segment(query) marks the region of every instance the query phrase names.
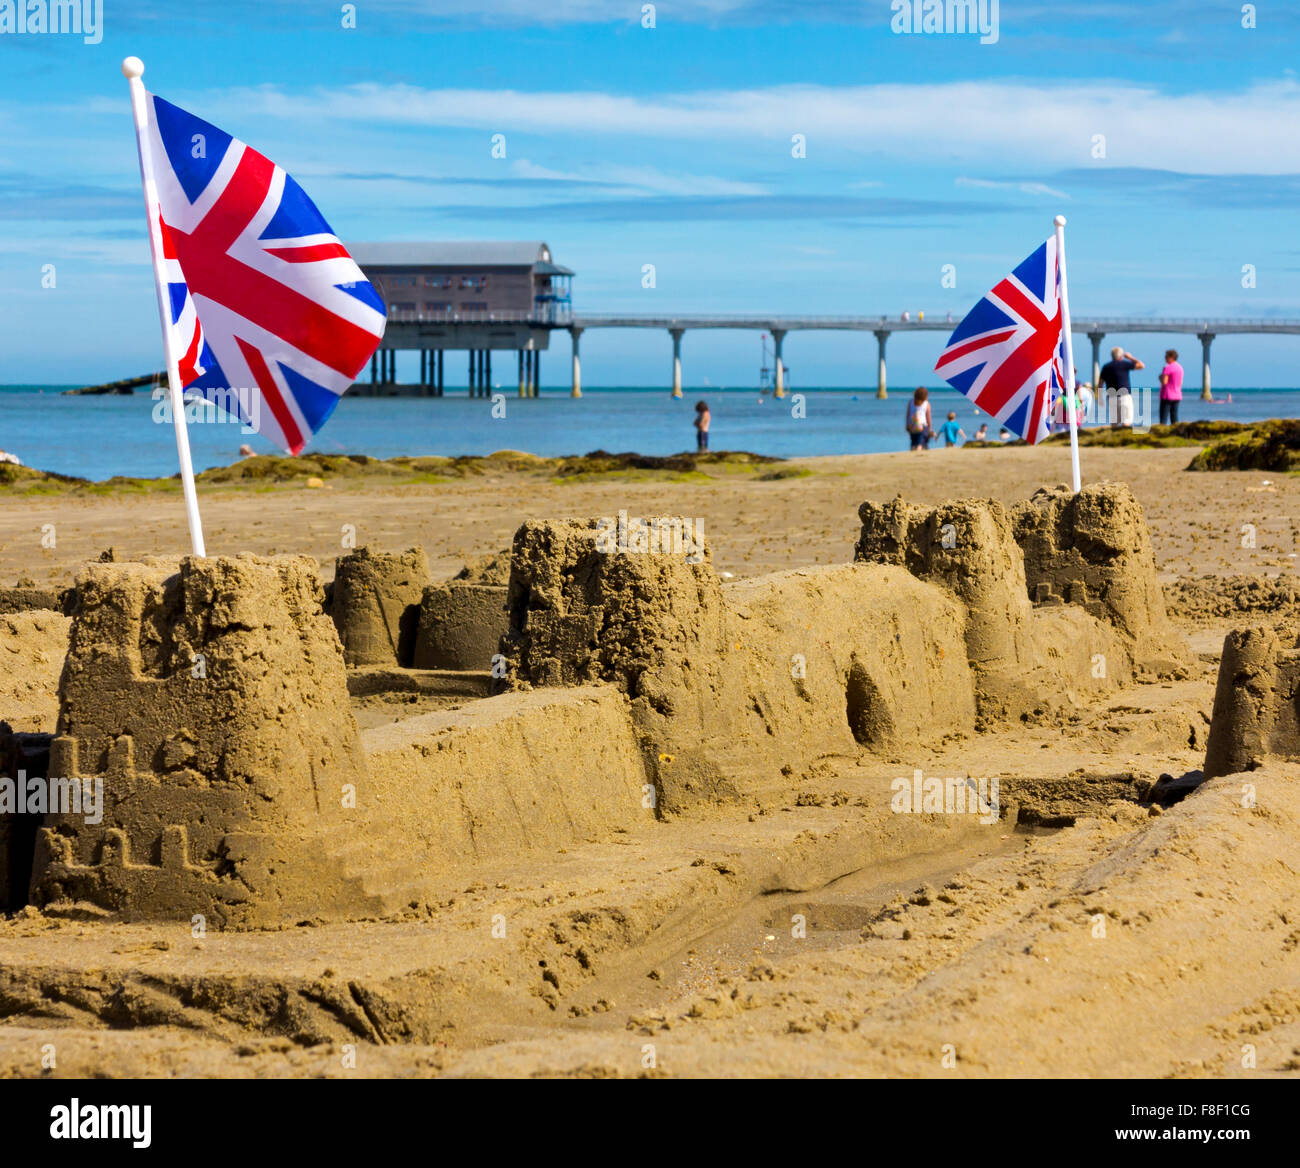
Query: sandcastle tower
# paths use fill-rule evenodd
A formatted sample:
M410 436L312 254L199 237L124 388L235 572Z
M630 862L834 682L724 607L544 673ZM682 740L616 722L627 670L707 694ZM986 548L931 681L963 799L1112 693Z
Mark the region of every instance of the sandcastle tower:
M647 769L660 785L662 806L669 809L696 798L729 794L717 768L698 747L716 707L704 697L717 689L714 679L724 653L723 606L720 586L702 533L683 519L620 520L525 521L515 535L507 601L509 630L500 642L511 683L544 686L612 682L628 693ZM659 765L671 756L671 769Z
M1027 595L1023 559L1014 538L1010 516L1000 504L991 500L956 500L933 508L908 504L899 497L886 504L864 502L858 512L863 525L855 551L856 561L899 565L915 577L945 587L963 603L966 613L964 635L967 656L973 671L979 710L984 719L1015 716L1038 700L1031 672L1039 663L1031 625L1033 611Z
M1029 596L1037 604L1073 604L1110 624L1124 639L1137 672L1163 677L1177 673L1187 665L1186 650L1167 617L1148 530L1141 506L1126 483L1091 484L1075 495L1065 485L1040 490L1013 510L1014 533L1023 553L1024 575Z
M127 919L204 917L215 926L254 926L357 910L357 895L327 856L327 843L349 827L349 802L365 778L338 639L321 609L315 562L307 558L238 556L165 563L89 564L78 581L79 600L61 684L58 730L50 748L50 776L102 783L102 817L95 823L84 813L47 814L33 865L32 900L39 905L80 901Z
M423 548L412 548L400 553L375 552L365 546L337 559L331 611L348 666L399 665L409 667L413 664L422 595L431 575Z
M1203 771L1208 778L1252 770L1271 756L1300 760L1300 642L1287 648L1273 631L1262 627L1230 631L1226 638L1222 652Z
M982 722L1036 717L1092 699L1098 693L1131 680L1135 654L1143 654L1152 667L1177 668L1179 650L1166 620L1143 516L1125 487L1090 487L1078 496L1043 491L1011 512L995 500L956 500L932 508L910 505L899 498L886 505L868 501L859 508L862 525L856 560L903 566L916 578L946 587L965 607L965 641Z

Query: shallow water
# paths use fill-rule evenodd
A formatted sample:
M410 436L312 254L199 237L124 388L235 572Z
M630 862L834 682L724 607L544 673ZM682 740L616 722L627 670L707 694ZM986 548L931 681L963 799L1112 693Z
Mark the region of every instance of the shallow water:
M537 399L522 399L503 389L505 418L494 418L490 400L471 399L454 389L443 399L344 397L334 415L306 449L326 453L361 453L375 456L485 454L511 448L547 456L585 453L597 449L663 455L694 448L693 405L703 397L711 403L711 447L788 457L882 452L907 449L904 415L908 392L899 390L881 402L872 390L800 389L782 401L760 397L755 390L692 390L676 402L663 389L590 389L577 401L564 388L546 388ZM154 403L148 392L127 396L66 397L55 387L0 387L0 449L13 451L28 465L97 480L115 475L164 476L176 473L175 439L170 424L153 421ZM1300 415L1300 389L1237 389L1231 404L1203 403L1194 395L1184 400L1181 420L1211 418L1244 421ZM260 453L274 449L257 435L244 435L236 422L191 424L190 437L196 469L229 464L244 442ZM953 409L969 438L981 420L971 403L955 391L931 391L936 422ZM805 416L795 417L800 400Z

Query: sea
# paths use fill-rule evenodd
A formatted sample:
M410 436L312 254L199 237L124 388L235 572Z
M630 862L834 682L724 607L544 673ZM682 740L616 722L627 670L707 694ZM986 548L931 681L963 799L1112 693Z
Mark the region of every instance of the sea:
M874 388L795 388L784 400L762 395L754 388L695 388L676 401L664 388L592 387L574 400L566 387L543 387L539 398L519 399L511 388L501 388L499 399L470 399L463 390L448 389L445 398L345 396L329 421L307 447L307 451L375 456L487 454L499 450L518 450L545 456L584 454L597 450L665 455L695 448L694 403L707 400L711 415L710 443L714 450L743 450L780 457L875 453L908 449L904 416L911 389L893 390L885 401L876 397ZM158 477L176 474L175 434L147 390L127 396L64 396L65 386L0 386L0 449L16 454L25 465L99 481L113 476ZM1203 402L1196 387L1184 400L1180 420L1215 419L1243 421L1300 416L1300 389L1246 388L1215 390L1217 402ZM272 445L214 410L209 420L189 425L193 461L199 470L234 462L243 443L260 453L273 453ZM969 438L984 417L956 390L930 390L936 426L953 410ZM989 437L996 437L999 426L992 422Z

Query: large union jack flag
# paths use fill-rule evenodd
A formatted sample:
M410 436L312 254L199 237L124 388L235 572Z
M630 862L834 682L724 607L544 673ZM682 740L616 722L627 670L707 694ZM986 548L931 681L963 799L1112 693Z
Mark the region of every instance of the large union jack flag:
M382 339L386 318L383 302L304 191L284 170L225 132L151 93L148 97L148 147L154 161L157 200L150 210L160 221L174 341L183 386L208 398L294 455L328 418Z
M1059 263L1056 240L1053 236L980 300L954 331L935 368L941 376L1009 430L1032 445L1048 435L1052 405L1065 386Z

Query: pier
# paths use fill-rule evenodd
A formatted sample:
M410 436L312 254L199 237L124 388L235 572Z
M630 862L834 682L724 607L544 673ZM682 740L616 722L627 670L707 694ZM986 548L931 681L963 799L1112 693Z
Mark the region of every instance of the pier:
M952 332L960 318L927 316L921 312L915 317L871 315L855 316L795 316L750 314L677 316L620 314L575 316L568 327L578 331L606 328L646 328L667 331L672 341L672 394L681 397L682 339L687 331L702 329L736 329L768 332L773 336L776 367L775 396L784 397L782 343L789 332L800 330L831 330L872 332L877 344L877 398L887 398L886 343L893 332ZM1099 383L1104 339L1111 334L1149 333L1194 336L1201 342L1202 400L1212 400L1210 357L1212 343L1218 335L1247 334L1275 334L1300 335L1300 320L1264 319L1128 318L1089 318L1076 315L1072 321L1072 333L1086 336L1091 344L1092 369L1091 384Z
M370 381L354 387L353 393L444 395L444 352L454 350L467 352L469 396L490 396L492 352L512 349L517 354L519 396L537 396L540 384L540 361L554 331L568 331L571 345L571 396L581 397L580 338L588 330L629 328L663 330L671 341L670 393L683 396L684 340L688 331L711 329L754 330L772 335L775 397L786 396L783 342L792 331L870 331L876 342L876 397L887 398L886 342L895 332L952 332L960 318L904 313L900 315L667 314L575 314L571 297L573 271L556 263L546 242L457 242L352 244L352 253L388 307L388 329L372 366ZM1091 342L1092 384L1098 383L1105 336L1140 332L1195 336L1201 343L1201 398L1212 401L1210 355L1215 337L1230 334L1300 334L1300 320L1214 320L1206 318L1090 318L1078 313L1072 321L1073 331ZM421 353L419 384L410 387L396 382L395 352L414 349Z

